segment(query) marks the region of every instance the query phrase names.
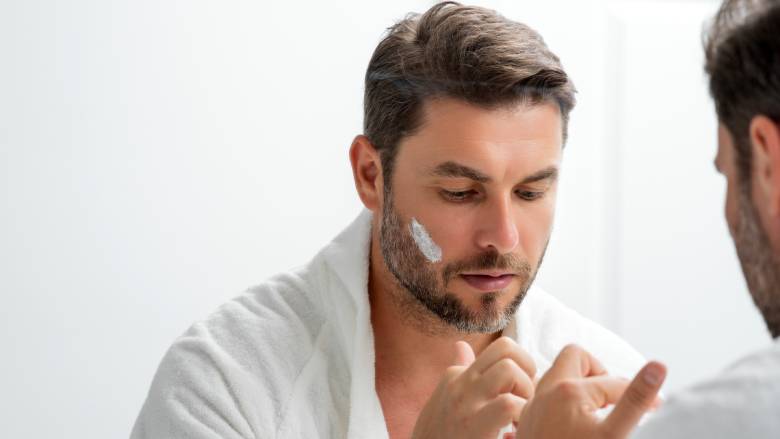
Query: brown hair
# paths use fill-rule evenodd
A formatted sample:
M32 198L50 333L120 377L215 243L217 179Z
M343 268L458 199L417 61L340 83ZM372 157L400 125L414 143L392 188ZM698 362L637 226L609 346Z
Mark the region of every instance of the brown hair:
M725 0L709 27L704 39L706 60L705 69L709 77L710 92L714 100L719 120L728 130L733 138L736 152L735 162L743 189L749 192L752 157L749 138L750 121L757 115L764 115L780 123L780 0Z
M522 102L534 104L544 101L558 103L563 121L563 137L565 142L568 115L575 103L574 88L556 56L548 49L540 35L526 25L509 20L492 10L479 7L463 6L454 2L442 2L432 7L422 15L410 14L390 28L375 50L366 72L364 104L364 133L380 153L385 180L388 187L398 145L403 138L414 133L421 125L423 103L428 98L453 97L488 109Z

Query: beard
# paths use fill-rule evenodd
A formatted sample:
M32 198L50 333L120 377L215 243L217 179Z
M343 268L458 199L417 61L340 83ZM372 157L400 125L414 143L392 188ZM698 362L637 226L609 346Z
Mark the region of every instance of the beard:
M534 270L528 262L514 255L502 255L495 251L482 253L466 260L455 261L445 264L440 271L434 269L418 248L409 232L409 225L404 223L393 207L392 194L388 189L385 196L380 233L380 247L386 266L395 279L395 286L390 288L392 298L407 321L425 332L434 334L451 327L462 333L494 333L502 330L509 324L531 285L544 254ZM471 309L455 294L447 290L451 281L463 272L496 269L513 273L520 281L520 287L514 291L511 301L502 308L498 299L512 292L504 291L480 293L478 309Z
M749 290L755 304L761 313L773 338L780 336L780 266L771 248L767 234L760 224L757 211L751 201L750 192L746 186L739 191L738 208L739 222L734 232L734 238L735 246L746 281Z

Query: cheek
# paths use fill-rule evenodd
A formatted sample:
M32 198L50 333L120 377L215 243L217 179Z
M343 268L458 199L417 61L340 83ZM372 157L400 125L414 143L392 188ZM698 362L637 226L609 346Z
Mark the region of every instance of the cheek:
M732 237L734 236L734 232L738 226L739 218L738 196L736 188L734 184L728 182L727 186L725 204L724 208L726 220Z
M436 221L431 221L432 235L435 242L442 250L442 259L444 262L461 259L466 255L472 255L474 249L470 248L471 238L471 231L474 230L473 225L470 219L467 215L441 215L436 217Z
M519 243L521 250L526 256L535 260L540 257L550 237L554 221L555 207L553 202L540 204L532 209L527 209L520 212L517 216L516 222L519 236Z

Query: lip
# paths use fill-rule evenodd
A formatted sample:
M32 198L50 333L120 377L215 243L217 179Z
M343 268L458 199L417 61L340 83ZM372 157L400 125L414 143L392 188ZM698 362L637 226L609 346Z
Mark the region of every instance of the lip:
M487 273L465 273L460 275L461 278L472 287L482 292L494 292L505 289L514 279L515 275L511 273L501 272L491 272Z
M506 275L513 275L517 273L509 271L503 271L494 270L490 271L477 271L460 273L463 275L481 275L493 277L498 277Z

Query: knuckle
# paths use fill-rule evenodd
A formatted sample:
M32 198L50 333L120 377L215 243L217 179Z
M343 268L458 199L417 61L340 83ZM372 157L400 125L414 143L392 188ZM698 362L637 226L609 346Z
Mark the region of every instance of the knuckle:
M573 343L570 343L565 346L562 351L571 354L583 353L583 348L577 344Z
M582 388L579 382L574 380L566 379L558 382L555 386L554 392L560 397L567 399L576 399L582 395Z
M518 409L519 403L516 399L512 398L510 394L503 394L498 396L496 402L496 410L501 413L506 415L510 415L514 413Z
M507 350L509 350L517 346L516 342L514 340L507 336L503 336L498 339L495 342L502 351Z

